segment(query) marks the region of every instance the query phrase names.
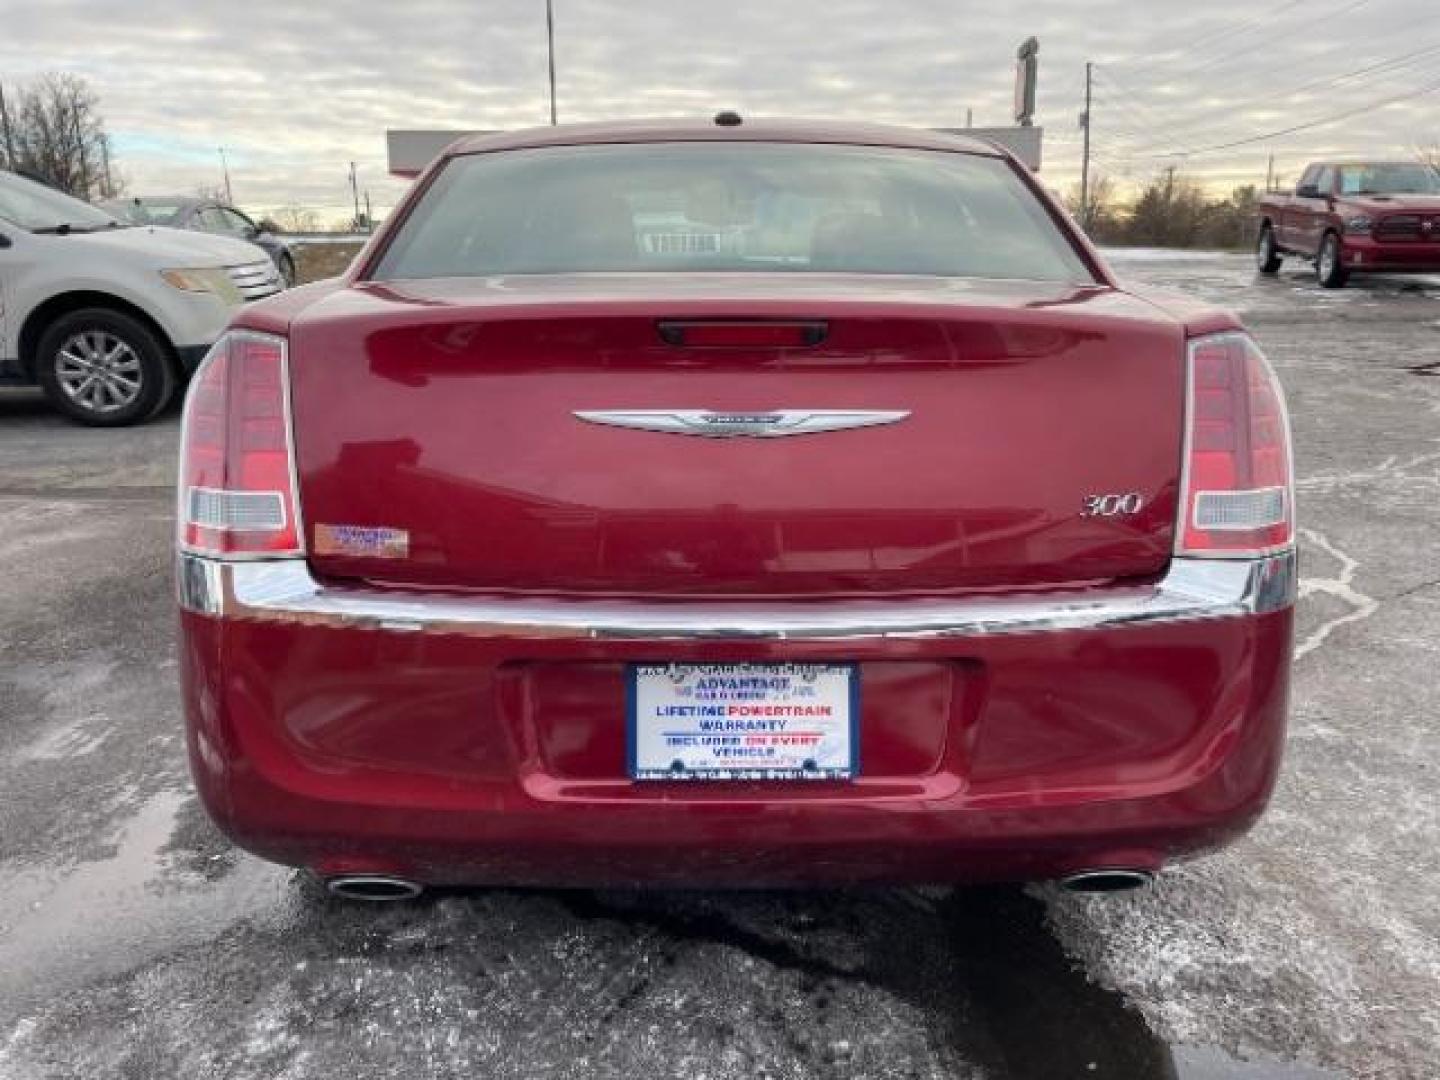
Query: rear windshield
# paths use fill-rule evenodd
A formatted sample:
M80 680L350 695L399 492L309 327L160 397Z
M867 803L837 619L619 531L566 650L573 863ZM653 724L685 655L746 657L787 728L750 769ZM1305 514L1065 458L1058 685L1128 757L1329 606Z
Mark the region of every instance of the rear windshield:
M444 166L388 248L374 276L387 279L591 272L810 271L1094 281L1075 250L1011 166L1005 160L962 153L842 146L748 143L654 143L533 149L458 156Z

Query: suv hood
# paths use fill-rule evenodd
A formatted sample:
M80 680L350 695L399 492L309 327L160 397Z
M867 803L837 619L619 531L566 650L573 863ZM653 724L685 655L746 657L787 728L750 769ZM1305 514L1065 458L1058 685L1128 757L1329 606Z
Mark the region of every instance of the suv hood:
M150 257L157 268L231 266L258 262L267 258L263 250L248 242L210 234L160 227L130 227L90 233L77 233L51 238L60 242L81 247L103 248L106 252L127 253Z

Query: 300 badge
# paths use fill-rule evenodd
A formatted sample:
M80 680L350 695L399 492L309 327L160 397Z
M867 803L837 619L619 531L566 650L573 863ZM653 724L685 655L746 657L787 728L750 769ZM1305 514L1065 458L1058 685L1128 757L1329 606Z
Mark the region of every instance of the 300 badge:
M1132 491L1127 493L1093 494L1083 496L1083 517L1105 517L1128 516L1139 512L1145 503L1141 493Z

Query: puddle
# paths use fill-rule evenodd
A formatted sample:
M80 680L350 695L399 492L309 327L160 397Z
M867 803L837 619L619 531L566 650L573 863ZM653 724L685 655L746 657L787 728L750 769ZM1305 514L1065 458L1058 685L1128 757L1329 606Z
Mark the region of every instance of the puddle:
M287 870L244 858L226 878L216 883L187 881L184 875L169 876L165 853L181 809L192 796L178 792L164 792L151 797L121 828L113 857L66 867L45 867L7 872L7 904L0 912L0 1001L18 1013L51 995L119 974L139 963L212 937L242 918L284 919L299 901L290 888Z
M1117 993L1090 981L1068 957L1046 926L1044 902L1013 888L957 890L941 904L938 913L947 932L956 968L963 973L962 990L993 1037L1000 1056L1001 1075L1026 1080L1055 1077L1178 1078L1175 1063L1167 1045L1152 1033L1142 1016Z
M0 929L0 999L20 1011L37 1005L35 982L54 997L172 954L178 967L159 963L135 991L147 1012L133 1030L181 1054L194 1052L187 1039L235 1050L261 1075L275 1075L289 1053L331 1073L353 1064L354 1045L411 1059L444 1031L463 1032L483 1013L495 1021L449 1037L469 1069L485 1073L501 1053L525 1067L594 1059L590 1076L632 1075L651 1059L609 1050L668 1035L689 1052L722 1057L739 1043L762 1063L796 1068L753 1075L877 1076L871 1064L915 1062L996 1080L1337 1080L1339 1075L1285 1062L1243 1062L1212 1047L1170 1047L1119 994L1089 980L1047 928L1045 899L1014 888L781 893L435 890L416 902L388 905L344 904L294 882L289 872L245 859L218 881L206 882L175 866L187 797L168 792L150 799L122 830L116 857L55 874L20 876L18 918ZM13 1029L15 1061L37 1047L62 1047L65 1062L108 1061L112 1018L102 1012L34 1017ZM236 950L197 949L243 919L263 932ZM240 997L196 988L201 985L249 984ZM256 1031L276 1057L250 1061ZM529 1040L561 1015L568 1023L537 1043ZM737 1015L763 1033L747 1039Z
M1045 900L1013 887L990 888L847 894L802 894L781 900L785 915L756 920L756 897L672 898L642 893L553 892L547 894L579 921L610 920L627 924L637 936L656 936L666 948L709 943L738 950L775 968L800 974L802 988L824 999L826 986L848 983L887 993L930 1014L958 1055L1002 1080L1054 1080L1071 1077L1122 1080L1341 1080L1340 1074L1280 1061L1243 1061L1215 1047L1173 1046L1157 1035L1121 994L1091 981L1047 928Z
M1071 960L1046 925L1044 901L1015 889L957 890L939 909L950 931L954 956L966 972L967 996L978 1007L1002 1054L1002 1076L1016 1080L1080 1077L1169 1080L1343 1080L1339 1074L1282 1062L1246 1062L1213 1047L1172 1046L1153 1032L1142 1016L1117 992L1092 981L1080 966Z

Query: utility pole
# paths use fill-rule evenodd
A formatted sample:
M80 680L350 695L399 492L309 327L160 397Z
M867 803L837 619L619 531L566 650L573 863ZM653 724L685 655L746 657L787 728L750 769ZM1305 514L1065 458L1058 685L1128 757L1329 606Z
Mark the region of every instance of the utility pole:
M1087 62L1085 66L1085 99L1084 110L1079 119L1083 134L1082 165L1080 199L1081 222L1082 228L1088 228L1090 223L1089 182L1093 72L1093 62Z
M90 189L90 180L87 150L80 122L79 110L72 100L71 111L71 124L73 133L76 161L79 173L79 190L73 193L84 199L88 200L93 197L93 193Z
M364 195L366 228L368 233L373 233L374 229L374 223L371 205L370 193L367 189Z
M973 127L973 108L967 107L966 114L966 128L968 129Z
M1270 193L1274 191L1274 166L1275 162L1274 153L1270 152L1268 159L1265 188L1265 193Z
M356 229L358 230L360 223L360 209L358 187L356 171L356 163L352 161L350 164L350 184L352 188L352 195L354 206L354 213L353 222Z
M548 53L550 124L553 126L557 124L556 81L554 31L553 0L546 0L547 49Z
M218 150L222 165L222 171L226 201L230 205L234 204L230 175L228 171L228 163L225 149L222 145Z
M0 134L3 138L7 167L13 170L17 168L19 163L16 157L9 116L5 101L3 84L0 84Z

